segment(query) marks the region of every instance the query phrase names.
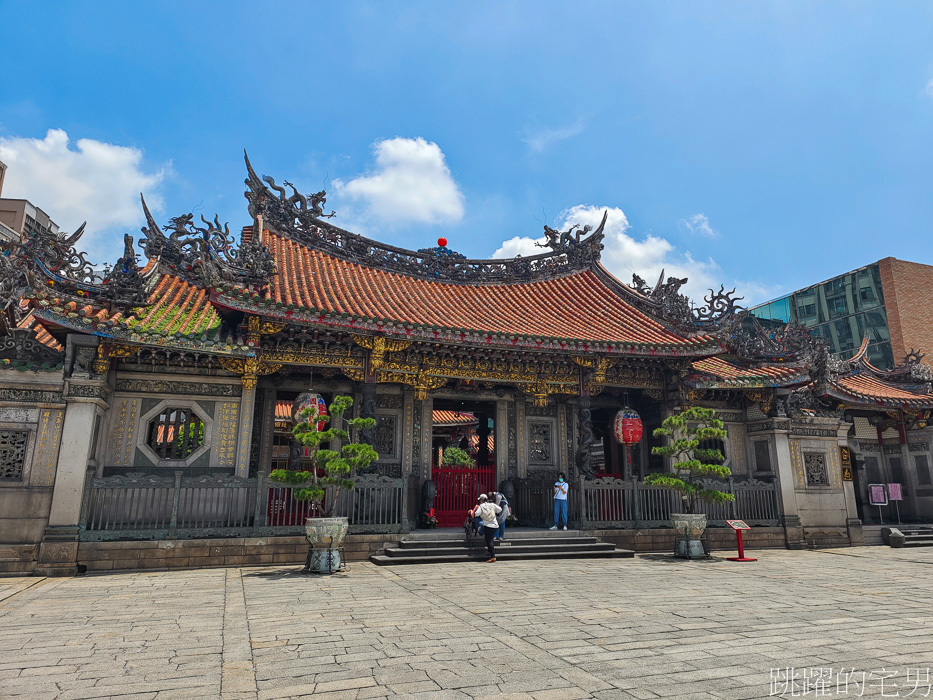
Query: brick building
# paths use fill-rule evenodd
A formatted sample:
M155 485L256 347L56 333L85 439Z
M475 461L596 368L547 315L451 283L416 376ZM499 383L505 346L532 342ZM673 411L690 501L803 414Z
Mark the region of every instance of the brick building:
M826 340L831 353L843 359L851 357L867 337L868 343L868 360L879 369L888 370L912 351L930 355L933 351L933 304L928 291L933 285L933 266L888 257L876 262L802 289L751 309L751 313L763 322L796 323L807 327L811 333Z

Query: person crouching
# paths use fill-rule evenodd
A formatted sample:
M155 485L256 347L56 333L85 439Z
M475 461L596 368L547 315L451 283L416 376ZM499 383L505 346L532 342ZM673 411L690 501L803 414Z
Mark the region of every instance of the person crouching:
M489 501L487 495L483 494L478 498L479 502L472 514L481 518L483 526L485 544L489 554L488 564L496 562L494 543L494 538L499 526L497 519L497 515L502 511L501 507Z

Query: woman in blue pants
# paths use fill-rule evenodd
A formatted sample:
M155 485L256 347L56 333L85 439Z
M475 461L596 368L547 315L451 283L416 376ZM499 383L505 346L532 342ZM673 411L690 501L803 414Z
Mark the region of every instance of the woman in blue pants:
M564 473L559 473L557 482L554 485L554 525L549 529L557 531L559 523L562 518L563 524L563 530L567 530L568 514L568 493L569 485L565 480Z

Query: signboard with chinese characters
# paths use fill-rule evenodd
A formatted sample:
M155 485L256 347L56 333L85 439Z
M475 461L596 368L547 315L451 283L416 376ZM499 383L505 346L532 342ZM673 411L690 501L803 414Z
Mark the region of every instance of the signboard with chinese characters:
M727 524L734 530L751 530L750 526L741 520L726 520Z
M840 461L843 481L853 481L853 475L851 457L851 453L848 447L840 447Z
M869 494L869 498L870 504L880 506L889 504L888 501L884 484L868 484Z
M902 485L899 483L889 483L887 486L888 496L889 500L894 501L899 501L903 500L902 489Z

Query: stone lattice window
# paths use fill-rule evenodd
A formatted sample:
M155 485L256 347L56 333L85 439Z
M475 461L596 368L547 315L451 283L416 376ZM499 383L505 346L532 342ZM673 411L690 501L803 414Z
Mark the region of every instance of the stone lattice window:
M379 455L391 456L395 456L396 452L396 420L394 416L379 416L377 421L374 447Z
M804 453L804 463L807 485L829 485L828 476L824 453Z
M166 408L150 421L147 444L160 459L171 460L184 460L203 444L204 436L204 422L189 408Z
M550 423L530 423L530 461L536 463L541 463L550 464L552 460L552 451L551 428Z
M0 434L0 481L22 481L25 464L26 448L28 440L28 431L12 431L2 430Z

